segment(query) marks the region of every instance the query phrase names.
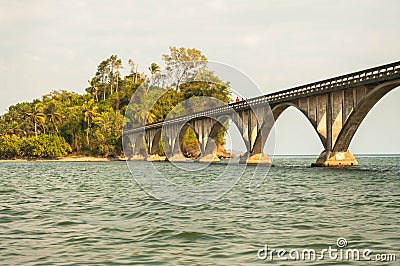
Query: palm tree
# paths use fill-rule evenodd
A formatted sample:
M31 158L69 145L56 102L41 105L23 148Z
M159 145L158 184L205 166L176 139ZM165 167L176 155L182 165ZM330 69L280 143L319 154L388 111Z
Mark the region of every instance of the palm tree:
M60 124L62 121L64 117L57 109L57 103L53 98L47 105L46 110L45 108L44 113L48 120L53 126L53 128L57 133L59 132L57 124Z
M149 69L151 74L153 75L159 72L160 72L160 66L157 64L153 62L148 69Z
M96 78L92 78L91 80L88 80L88 82L90 85L90 86L87 90L87 92L93 95L94 94L96 101L97 103L99 100L98 95L100 91L100 89L97 83L97 82Z
M109 71L110 79L110 89L111 95L113 92L113 85L116 78L116 93L118 93L118 86L119 70L122 66L122 62L120 58L119 60L117 57L117 55L111 55L109 59L108 60L110 72Z
M34 106L34 110L32 112L28 113L28 115L33 123L34 123L34 130L36 138L38 134L37 126L38 128L38 125L42 125L45 123L46 117L44 113L43 112L43 108L42 104L39 103Z
M151 112L148 111L144 109L140 109L134 116L134 118L138 123L143 124L150 124L155 122L155 120L156 116Z
M48 119L52 124L57 133L59 132L58 126L57 125L61 123L63 120L64 116L60 113L54 110L55 111L51 111L53 112L47 114L47 117Z
M117 59L117 56L115 55L110 57L111 61L110 59L111 63L111 67L113 74L112 72L113 78L115 75L116 81L116 88L115 92L118 93L118 83L120 74L119 69L122 68L122 63L121 59Z
M96 75L96 82L97 80L100 84L101 89L102 87L103 96L103 100L107 99L106 98L106 90L107 90L106 86L109 80L109 71L110 73L109 59L103 61L98 65Z
M131 59L129 59L128 62L129 66L130 64L131 72L130 70L131 74L132 75L134 76L134 80L135 84L137 82L138 74L138 64L135 64L133 60ZM136 71L135 69L136 66Z
M87 124L86 135L86 137L88 148L90 143L89 140L89 136L90 130L92 126L93 120L97 115L98 114L97 111L98 107L95 103L93 99L90 100L84 104L84 120Z
M109 60L110 62L111 73L110 73L112 78L111 79L111 89L112 91L112 86L115 79L116 85L115 89L116 97L116 111L120 110L119 109L119 93L118 89L119 83L119 78L120 74L119 69L122 68L122 63L121 59L119 59L118 60L117 55L112 55Z

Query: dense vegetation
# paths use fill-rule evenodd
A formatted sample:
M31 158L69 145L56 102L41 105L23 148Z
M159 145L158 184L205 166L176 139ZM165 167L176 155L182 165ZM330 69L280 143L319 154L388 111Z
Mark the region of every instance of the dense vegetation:
M96 74L88 81L89 86L83 95L63 90L59 91L54 91L31 102L24 102L10 106L8 112L0 117L0 159L25 158L53 158L65 156L71 154L114 157L123 155L121 139L123 125L130 122L123 119L132 96L147 78L157 76L161 69L155 62L150 65L148 75L138 71L138 65L131 60L127 61L131 70L128 75L121 77L122 60L114 55L98 64ZM190 49L170 47L170 54L162 55L166 68L166 73L174 80L168 87L162 86L154 86L143 93L134 94L139 97L137 106L131 107L137 121L146 119L145 123L151 123L164 120L166 116L177 104L193 96L212 96L228 103L230 99L228 86L217 78L211 71L207 71L205 66L206 58L198 49ZM203 62L200 67L210 80L217 83L213 86L202 86L195 82L186 83L194 74L193 69L199 69L199 65L188 64L184 65L184 69L174 69L173 65L182 62ZM149 112L144 112L149 95L162 89L164 94ZM188 131L185 141L185 146L194 148L198 145L192 131ZM223 134L218 141L223 143Z

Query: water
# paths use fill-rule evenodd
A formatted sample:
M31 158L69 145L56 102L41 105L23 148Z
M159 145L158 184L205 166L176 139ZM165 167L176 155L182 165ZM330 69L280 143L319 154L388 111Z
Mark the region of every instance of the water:
M257 259L257 251L266 244L271 248L298 249L310 248L321 250L330 246L336 247L337 237L346 237L350 248L371 249L377 253L397 253L397 262L378 263L378 265L396 265L400 259L400 156L366 157L357 156L361 166L343 169L308 168L316 157L276 158L267 178L259 188L251 193L247 190L251 171L247 172L235 187L220 200L207 205L195 207L177 207L157 201L141 189L132 179L124 162L92 163L0 163L0 265L74 265L78 264L111 265L285 265L304 265L305 261L265 261ZM315 265L365 265L366 262L326 260L311 263ZM212 166L202 173L212 173L221 166ZM144 172L148 164L142 163Z

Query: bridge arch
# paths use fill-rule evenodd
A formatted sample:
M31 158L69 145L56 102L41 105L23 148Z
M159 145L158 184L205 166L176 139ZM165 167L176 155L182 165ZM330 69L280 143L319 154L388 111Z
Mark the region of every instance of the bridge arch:
M371 89L354 109L345 123L341 131L338 136L337 140L333 148L333 152L338 152L347 151L354 136L357 130L367 115L374 106L387 94L394 89L400 86L400 80L395 80L397 81L392 81L383 83Z
M324 136L317 130L318 122L316 121L312 118L303 110L296 104L293 102L286 102L273 106L272 111L275 121L276 122L282 114L285 111L290 107L294 108L302 114L311 124L319 138L324 148L326 147L326 137Z
M130 158L135 157L146 158L147 156L147 148L145 142L144 132L136 132L132 134L127 134L122 136L122 140L124 148L124 152L126 153L126 157Z
M278 128L283 125L276 125L284 121L281 120L286 120L286 115L294 115L299 118L300 118L301 122L296 122L294 126L291 125L290 128L291 132L289 136L285 135L285 139L293 139L293 131L297 130L295 133L299 137L303 137L311 141L307 141L307 143L310 143L312 147L312 151L314 154L314 148L319 153L321 148L323 149L325 148L324 144L326 140L316 129L316 122L311 119L299 106L292 102L286 102L275 106L271 109L275 120L276 134L275 141L279 141L280 132ZM305 134L300 135L301 133L296 129L300 128L305 129ZM298 138L295 138L297 143ZM307 148L310 149L310 144ZM307 119L308 123L304 121ZM281 118L282 114L284 116Z
M188 131L191 130L195 133L198 144L197 146L199 150L200 149L199 140L193 125L189 122L191 121L187 121L181 128L177 141L176 146L174 153L176 153L178 149L179 149L182 154L186 157L188 157L188 155L185 155L183 148L183 146L184 138ZM196 159L198 157L197 155Z
M185 123L176 125L171 128L167 126L168 127L160 129L161 133L161 137L160 141L162 141L163 149L168 158L175 156L175 157L178 156L180 161L180 159L184 158L184 155L182 147L184 137L189 129L194 127L188 122Z

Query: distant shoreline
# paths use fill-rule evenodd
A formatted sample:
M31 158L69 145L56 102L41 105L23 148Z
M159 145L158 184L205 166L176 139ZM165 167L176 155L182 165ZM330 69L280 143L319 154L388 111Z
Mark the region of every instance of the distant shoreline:
M15 163L22 162L106 162L121 161L125 161L126 159L122 157L123 158L109 158L99 157L84 156L80 157L62 157L54 159L16 159L0 160L0 163L4 163L15 162Z

